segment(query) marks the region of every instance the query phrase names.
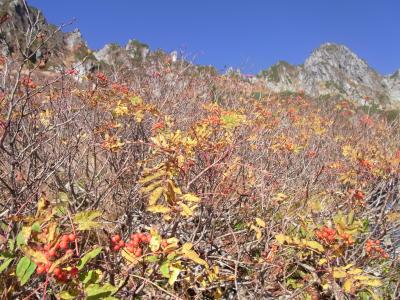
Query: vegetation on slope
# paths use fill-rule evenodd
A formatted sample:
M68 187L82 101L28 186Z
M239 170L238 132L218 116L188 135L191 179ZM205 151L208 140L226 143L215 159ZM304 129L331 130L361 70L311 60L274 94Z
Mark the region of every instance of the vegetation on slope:
M202 70L158 56L146 63L145 71L137 76L122 76L117 72L80 75L73 69L51 74L25 68L29 58L5 57L1 58L0 153L1 222L0 227L0 297L15 299L43 298L76 299L249 299L396 299L399 295L399 178L400 148L398 119L391 122L377 114L372 117L346 100L319 103L300 94L275 95L257 85Z

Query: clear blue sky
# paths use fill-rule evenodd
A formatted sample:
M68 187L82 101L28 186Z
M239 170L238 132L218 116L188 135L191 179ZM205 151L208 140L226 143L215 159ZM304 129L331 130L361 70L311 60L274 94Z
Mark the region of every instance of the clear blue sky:
M28 3L41 9L51 23L60 24L76 17L76 21L69 29L79 28L91 48L98 49L107 43L114 42L123 45L132 37L150 45L152 50L160 48L167 51L182 50L198 64L213 64L219 69L229 66L237 67L248 73L256 73L279 60L284 60L294 64L301 64L314 48L325 42L333 42L345 44L379 72L385 74L391 73L400 68L400 0L228 0L116 0L112 1L98 0L28 0Z

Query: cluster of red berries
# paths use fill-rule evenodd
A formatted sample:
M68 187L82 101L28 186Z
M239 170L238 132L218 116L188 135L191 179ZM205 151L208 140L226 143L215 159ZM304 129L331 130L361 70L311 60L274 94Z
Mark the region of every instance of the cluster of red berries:
M340 236L344 242L344 243L348 245L352 245L354 242L354 240L353 240L351 235L347 233L344 233L340 234Z
M111 239L112 244L112 248L114 251L118 251L122 248L138 257L142 256L143 251L143 247L147 244L149 244L151 240L151 235L146 233L133 233L130 237L130 241L126 243L122 240L120 235L118 234L114 235Z
M317 230L316 229L315 234L317 237L319 239L323 241L328 244L333 243L337 238L337 233L334 229L324 226L319 230Z
M387 259L389 256L381 246L381 241L379 240L370 240L370 239L366 241L365 249L368 256L376 258L380 258L379 257Z
M109 80L108 79L105 74L101 72L97 72L95 76L96 76L96 77L100 82L105 83Z
M25 77L21 79L21 84L26 87L33 89L35 89L37 86L32 80L31 78Z
M116 83L114 83L111 85L112 89L113 89L117 91L122 93L127 94L129 93L129 88L125 85L120 84Z
M44 264L37 263L36 273L40 275L48 273L51 269L52 265L52 261L56 260L56 259L65 254L73 256L74 250L70 248L71 244L76 241L76 235L72 233L63 235L59 241L55 245L47 244L42 248L47 260L48 261ZM68 272L58 267L51 271L57 280L61 282L65 282L72 278L77 276L79 270L75 267L71 268ZM61 252L65 252L63 255Z

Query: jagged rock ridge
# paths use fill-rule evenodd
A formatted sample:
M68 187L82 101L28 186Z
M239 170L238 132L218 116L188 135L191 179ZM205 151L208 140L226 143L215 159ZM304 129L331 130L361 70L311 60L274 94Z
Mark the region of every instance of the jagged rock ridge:
M287 91L303 91L312 96L318 96L330 94L337 94L360 101L368 99L373 99L377 103L384 104L396 102L400 102L400 72L387 76L382 76L369 66L365 61L361 59L348 48L346 46L330 43L326 43L315 49L302 66L295 66L281 61L259 74L265 81L267 86L271 89L278 92Z

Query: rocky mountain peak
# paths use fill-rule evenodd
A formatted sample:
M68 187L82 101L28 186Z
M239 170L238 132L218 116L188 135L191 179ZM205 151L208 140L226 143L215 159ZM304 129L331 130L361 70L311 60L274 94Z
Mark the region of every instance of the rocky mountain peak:
M324 95L340 95L347 98L351 98L357 101L362 101L366 98L372 98L378 103L384 104L390 102L400 100L392 90L396 89L397 83L394 79L397 75L393 74L391 79L386 79L378 73L346 46L333 43L326 43L315 49L305 61L303 65L295 66L280 62L263 71L261 75L265 80L267 86L273 90L278 92L285 91L291 91L295 92L301 90L312 96L318 97Z

